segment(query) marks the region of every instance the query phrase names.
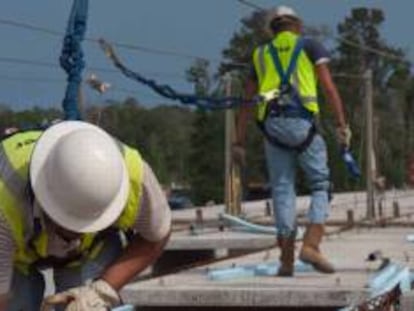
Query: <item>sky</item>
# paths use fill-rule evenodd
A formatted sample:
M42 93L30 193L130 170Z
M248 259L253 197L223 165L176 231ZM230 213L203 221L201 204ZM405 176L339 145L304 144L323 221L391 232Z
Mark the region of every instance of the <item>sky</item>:
M233 33L241 27L240 19L250 14L253 9L235 0L90 0L87 37L98 38L102 37L111 42L124 43L151 49L168 51L210 59L213 71L220 58L221 52L227 45ZM64 71L57 65L63 37L42 33L7 25L3 21L23 23L64 33L73 0L1 0L0 9L0 39L2 43L0 51L0 103L12 104L14 109L23 109L35 106L60 108L66 85ZM348 15L352 7L373 7L380 8L386 13L386 21L382 28L382 32L387 41L407 50L411 60L414 60L414 40L410 34L414 1L407 0L286 0L282 2L267 0L249 0L260 7L268 8L279 5L287 5L293 7L308 25L326 25L335 30L338 23ZM150 90L124 77L119 73L93 70L93 68L114 70L96 43L86 42L83 45L87 67L84 72L84 78L94 73L101 79L111 84L113 88L101 96L86 87L85 94L87 101L100 102L111 99L120 100L133 96L147 106L169 102L156 95ZM191 92L192 88L185 80L184 72L192 64L193 59L189 57L167 56L135 50L119 49L118 53L127 66L161 83L170 85L183 92ZM26 62L51 63L51 67L33 66Z

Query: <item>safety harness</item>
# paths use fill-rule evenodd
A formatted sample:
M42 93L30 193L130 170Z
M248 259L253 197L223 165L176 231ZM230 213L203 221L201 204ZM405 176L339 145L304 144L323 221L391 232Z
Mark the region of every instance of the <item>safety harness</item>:
M303 106L300 95L296 87L290 83L290 79L297 65L299 56L304 47L304 39L300 36L297 40L291 59L286 72L283 69L278 52L272 42L267 45L270 52L275 68L281 80L278 92L273 92L279 95L272 99L268 100L266 108L265 117L261 120L257 122L260 129L268 141L272 144L283 149L294 150L300 153L307 149L307 148L312 142L317 132L313 113L308 110ZM297 145L291 145L281 141L276 137L270 134L265 127L265 123L268 117L274 118L278 117L295 118L300 118L308 120L311 124L307 137L304 141Z

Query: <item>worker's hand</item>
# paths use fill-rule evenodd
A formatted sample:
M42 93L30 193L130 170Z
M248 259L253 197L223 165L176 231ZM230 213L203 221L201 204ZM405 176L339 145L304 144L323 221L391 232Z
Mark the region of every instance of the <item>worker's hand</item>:
M347 149L350 147L351 143L352 133L350 128L348 124L345 125L337 127L336 132L337 140L339 144Z
M45 298L42 305L42 311L49 311L54 310L54 307L58 305L65 306L65 311L107 311L120 304L121 300L117 292L106 282L102 280L97 280L88 285L79 287L73 288L65 292L59 293Z
M232 149L231 152L233 160L237 163L243 166L245 165L246 159L245 161L246 156L246 152L244 147L240 144L239 143L235 143L232 145Z

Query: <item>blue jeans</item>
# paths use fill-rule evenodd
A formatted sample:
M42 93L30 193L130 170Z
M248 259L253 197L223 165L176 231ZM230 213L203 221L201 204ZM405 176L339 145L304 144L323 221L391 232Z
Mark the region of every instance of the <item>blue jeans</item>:
M276 228L280 236L290 236L296 230L296 197L295 184L296 170L298 166L304 171L311 193L311 204L308 214L309 222L319 224L324 223L328 215L328 210L329 202L328 198L329 184L329 173L326 144L320 135L316 134L313 140L307 149L300 153L294 150L289 150L281 148L271 144L267 140L265 143L265 151L272 192ZM306 139L311 123L305 119L297 118L268 118L265 123L265 127L269 134L274 136L284 143L292 145L298 145Z
M117 233L112 233L103 240L104 246L95 258L83 261L80 266L72 267L54 268L54 280L56 292L61 292L73 287L79 286L92 279L98 278L101 274L122 252L122 245L120 237ZM8 311L38 311L44 296L45 284L43 276L35 267L31 267L29 273L26 275L15 269L12 280L11 291L13 295L9 302Z

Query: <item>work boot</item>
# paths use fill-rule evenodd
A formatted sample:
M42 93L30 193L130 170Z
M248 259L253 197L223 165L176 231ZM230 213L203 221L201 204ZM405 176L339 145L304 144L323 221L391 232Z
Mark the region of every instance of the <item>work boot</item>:
M300 260L308 264L310 264L318 271L324 273L334 273L335 270L332 264L324 257L320 251L319 246L321 242L322 238L324 234L324 225L320 224L310 224L307 228L303 241L303 245L299 257Z
M295 237L286 237L278 236L277 241L278 241L278 245L280 248L281 253L280 258L280 268L279 268L277 276L284 277L289 277L293 276L294 270L294 261L295 241Z

